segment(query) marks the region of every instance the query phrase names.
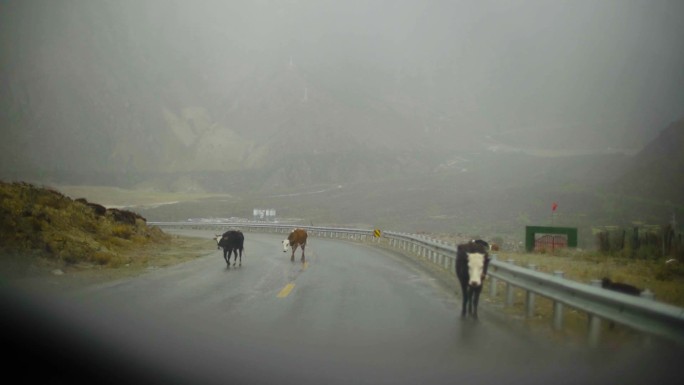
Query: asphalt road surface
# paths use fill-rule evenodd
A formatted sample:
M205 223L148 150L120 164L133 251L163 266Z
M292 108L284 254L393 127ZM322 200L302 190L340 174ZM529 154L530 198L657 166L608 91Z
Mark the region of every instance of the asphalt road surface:
M460 318L458 295L407 257L372 247L341 241L309 237L306 265L299 262L299 249L294 264L282 249L280 235L246 233L245 253L240 267L226 268L221 251L188 263L153 271L137 277L94 286L66 294L20 292L10 287L2 287L4 350L9 356L4 377L17 376L20 383L47 383L242 384L588 384L674 383L679 372L677 365L683 358L653 347L602 351L562 348L502 323L482 303L480 321ZM214 233L188 230L182 233L210 237Z

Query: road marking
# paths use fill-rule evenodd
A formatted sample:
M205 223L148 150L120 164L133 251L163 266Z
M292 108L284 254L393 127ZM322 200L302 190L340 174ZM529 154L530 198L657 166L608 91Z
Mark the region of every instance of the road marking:
M277 297L280 298L284 298L288 296L295 286L295 284L293 283L289 283L278 293Z

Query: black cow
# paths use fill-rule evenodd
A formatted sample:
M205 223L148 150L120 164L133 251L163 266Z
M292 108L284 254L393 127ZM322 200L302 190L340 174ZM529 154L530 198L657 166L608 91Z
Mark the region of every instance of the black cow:
M241 260L244 248L244 236L242 232L238 230L229 230L221 235L217 234L215 238L217 244L217 248L223 248L223 253L228 269L230 266L230 258L232 253L234 253L234 260L233 267L237 263L239 251L239 255L240 267L241 265Z
M462 307L461 316L465 318L467 311L476 319L478 318L477 309L480 295L487 272L489 261L489 253L490 247L488 243L482 240L473 240L467 243L458 245L455 270L462 289Z
M642 290L632 285L623 283L616 282L612 282L609 278L605 277L602 280L602 287L606 289L615 291L627 294L636 296L640 296Z
M632 285L618 282L614 282L607 277L602 278L602 284L601 286L605 289L623 293L626 294L636 296L640 296L642 290ZM612 320L609 324L609 329L614 329L615 324Z

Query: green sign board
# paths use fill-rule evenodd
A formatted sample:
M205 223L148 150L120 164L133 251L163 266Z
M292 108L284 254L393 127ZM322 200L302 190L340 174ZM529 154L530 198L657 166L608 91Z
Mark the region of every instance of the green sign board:
M540 235L549 236L561 235L565 239L562 243L562 247L577 248L578 237L577 228L544 226L526 226L525 244L526 252L533 252L537 243L537 240Z

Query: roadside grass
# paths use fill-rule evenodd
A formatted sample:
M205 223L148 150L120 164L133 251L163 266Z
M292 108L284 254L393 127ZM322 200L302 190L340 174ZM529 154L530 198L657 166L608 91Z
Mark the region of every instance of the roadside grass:
M607 277L614 281L633 285L643 290L647 289L654 293L656 300L684 308L684 268L678 263L667 265L663 259L635 259L602 255L597 252L562 250L555 254L513 253L500 252L496 253L498 260L505 262L511 260L517 265L527 267L532 264L536 266L537 271L552 274L556 271L562 271L565 278L575 281L590 284L592 280L598 280Z
M7 183L0 181L0 281L31 277L49 276L52 271L59 271L58 277L66 273L87 272L91 275L112 276L139 271L153 267L161 267L194 258L215 248L215 241L208 239L197 240L181 238L165 233L157 226L148 226L144 217L132 211L108 208L81 198L75 200L52 188L40 187L26 183Z
M680 264L666 265L662 259L634 259L606 256L596 252L562 250L554 254L508 253L497 252L497 258L501 261L510 261L519 266L528 267L533 263L538 271L552 274L556 271L562 271L566 279L588 284L592 281L607 277L614 281L631 284L641 289L649 289L655 296L655 300L661 302L684 308L684 270ZM485 300L511 316L523 321L528 327L547 333L549 338L573 342L579 344L586 343L589 330L589 319L587 313L568 307L564 307L561 331L552 328L554 312L552 300L536 295L533 317L526 316L526 293L521 289L514 289L514 300L512 305L506 306L506 282L497 281L496 297L492 298L490 294L491 279L487 279L483 291ZM627 344L644 342L643 336L627 327L603 320L600 331L602 346L616 349Z
M0 284L9 282L20 287L51 290L60 289L75 289L94 284L99 284L114 280L136 276L152 270L167 267L197 259L210 254L216 251L214 240L200 238L171 235L165 242L154 244L145 244L119 251L118 257L125 262L116 265L106 264L84 260L75 263L71 263L37 254L27 255L23 253L19 255L15 253L0 253Z

